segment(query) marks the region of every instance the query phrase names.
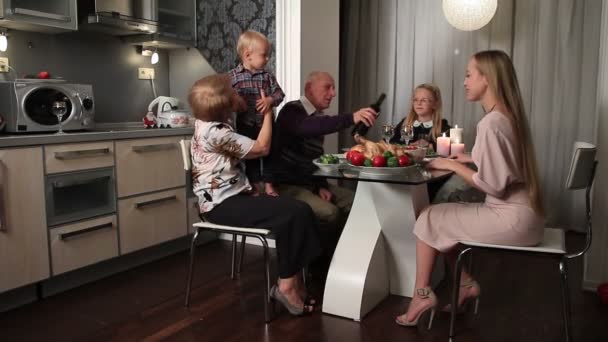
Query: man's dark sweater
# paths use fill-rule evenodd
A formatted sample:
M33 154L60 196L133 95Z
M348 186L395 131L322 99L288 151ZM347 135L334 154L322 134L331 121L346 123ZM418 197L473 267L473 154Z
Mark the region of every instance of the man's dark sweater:
M319 113L308 114L301 101L290 101L282 108L274 125L273 132L271 155L272 159L272 178L274 183L310 186L314 188L327 187L326 179L311 177L316 168L312 161L324 153L323 149L324 135L334 133L353 125L353 113L330 116Z

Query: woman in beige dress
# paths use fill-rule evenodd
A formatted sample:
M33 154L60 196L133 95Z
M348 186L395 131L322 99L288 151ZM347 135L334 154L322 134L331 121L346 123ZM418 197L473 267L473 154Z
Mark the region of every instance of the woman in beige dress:
M511 60L504 52L492 50L475 53L468 63L464 85L468 101L480 101L486 115L478 122L476 139L471 156L462 154L450 159L439 158L428 164L429 168L453 171L474 187L486 193L485 203L449 203L433 205L425 209L418 218L413 232L417 236L416 251L416 278L414 294L406 313L396 318L398 325L415 326L420 316L427 311L431 312L430 326L438 301L429 285L433 267L439 253L445 254L447 264L453 267L457 253L453 248L461 241L474 241L491 244L502 244L520 246L531 246L539 243L542 239L544 215L541 193L534 150L515 71ZM480 287L467 272L463 270L459 292L459 306L467 299L479 299ZM465 163L475 163L478 171L468 168Z

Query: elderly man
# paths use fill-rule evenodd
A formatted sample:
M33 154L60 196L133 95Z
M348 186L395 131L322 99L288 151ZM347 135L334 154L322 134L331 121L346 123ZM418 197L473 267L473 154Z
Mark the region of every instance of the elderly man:
M298 100L287 103L280 111L275 124L273 139L273 166L271 171L278 187L279 195L293 197L310 205L318 219L322 227L331 227L332 232L321 232L324 236L338 237L353 201L354 193L348 189L330 184L324 179L311 177L312 172L316 169L311 160L320 157L323 153L324 135L334 133L360 122L370 127L374 123L377 114L372 108L363 108L353 113L328 116L322 112L330 106L332 99L336 96L335 84L331 75L325 72L312 72L308 77L305 87L305 94Z

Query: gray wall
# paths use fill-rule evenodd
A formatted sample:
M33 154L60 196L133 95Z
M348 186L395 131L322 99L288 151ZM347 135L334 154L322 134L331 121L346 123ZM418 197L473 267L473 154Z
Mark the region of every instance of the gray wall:
M27 74L36 74L44 69L53 75L62 77L70 82L92 84L96 103L96 122L116 122L139 121L145 115L148 103L154 98L150 80L137 80L137 67L155 67L156 76L155 83L158 95L169 95L169 60L167 52L159 50L160 60L158 64L152 66L149 58L136 53L135 46L122 43L118 37L84 32L78 32L53 35L10 30L9 35L9 46L7 52L0 52L0 57L8 57L10 64L17 72L20 77ZM0 74L0 80L12 80L14 76L13 72Z
M198 49L180 49L170 50L169 55L169 60L170 96L175 97L180 99L180 108L189 108L187 101L187 96L188 92L194 83L201 78L211 75L217 74Z

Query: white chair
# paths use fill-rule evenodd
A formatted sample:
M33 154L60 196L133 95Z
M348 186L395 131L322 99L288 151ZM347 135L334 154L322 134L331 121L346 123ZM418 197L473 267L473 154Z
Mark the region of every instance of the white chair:
M566 188L570 190L586 189L586 221L587 225L586 244L582 250L572 253L566 252L564 231L560 229L545 228L543 239L539 245L531 247L522 247L488 244L461 240L460 244L463 249L458 256L455 268L453 283L449 337L450 342L454 340L455 319L456 315L463 256L475 249L511 251L533 255L543 255L555 258L559 263L559 269L561 282L563 315L566 341L571 341L570 312L570 301L568 293L567 274L567 260L581 256L586 253L591 244L592 234L590 199L590 193L593 183L597 163L595 159L596 146L586 143L577 142L574 147L574 151L566 184Z
M219 233L233 234L232 245L232 267L231 278L234 278L235 266L236 238L237 234L243 236L243 243L245 237L251 237L259 239L263 247L264 251L265 280L264 293L264 302L265 322L267 323L271 321L270 306L270 299L269 295L270 281L269 250L267 238L270 233L270 230L258 228L235 227L215 224L208 222L201 214L201 221L193 225L196 229L191 242L190 249L190 256L187 280L185 306L188 307L190 298L192 279L194 264L194 257L196 242L202 229ZM190 146L191 142L188 140L180 140L180 146L182 153L184 168L189 174L191 170L191 159Z

